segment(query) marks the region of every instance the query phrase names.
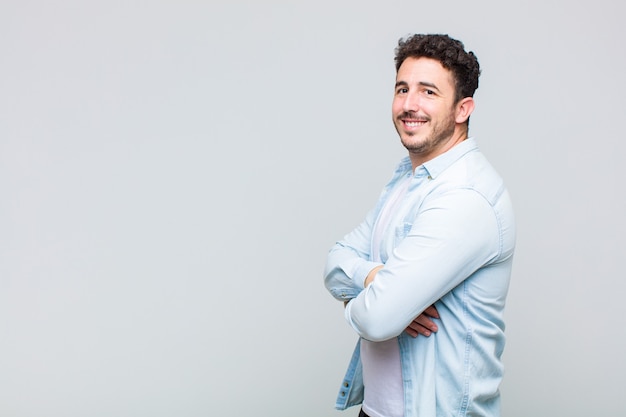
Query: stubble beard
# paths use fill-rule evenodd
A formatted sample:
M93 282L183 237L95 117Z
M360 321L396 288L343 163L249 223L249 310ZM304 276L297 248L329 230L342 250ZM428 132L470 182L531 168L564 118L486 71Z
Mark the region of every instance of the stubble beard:
M402 145L412 154L425 154L430 152L438 147L443 143L450 139L454 133L455 129L455 120L452 114L448 119L432 126L430 134L420 140L412 140L420 133L413 133L401 132L401 128L397 125L402 123L399 118L395 126L396 129L400 137ZM428 123L431 122L429 118Z

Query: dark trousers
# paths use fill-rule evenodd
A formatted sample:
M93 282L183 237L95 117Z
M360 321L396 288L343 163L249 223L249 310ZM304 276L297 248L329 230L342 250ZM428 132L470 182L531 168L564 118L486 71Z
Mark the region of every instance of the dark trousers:
M361 409L358 417L370 417Z

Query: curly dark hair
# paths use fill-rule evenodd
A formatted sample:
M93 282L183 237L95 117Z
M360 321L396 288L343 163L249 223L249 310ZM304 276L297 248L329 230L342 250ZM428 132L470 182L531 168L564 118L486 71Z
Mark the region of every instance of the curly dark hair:
M466 52L463 43L444 34L416 34L399 40L395 52L396 72L408 57L416 58L423 57L434 59L440 62L443 67L451 71L455 80L455 103L466 97L473 97L475 91L478 87L478 82L481 70L477 58L473 52Z

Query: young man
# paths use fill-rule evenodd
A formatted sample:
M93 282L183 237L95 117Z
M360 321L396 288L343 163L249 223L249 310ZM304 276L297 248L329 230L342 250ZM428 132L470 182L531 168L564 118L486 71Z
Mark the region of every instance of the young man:
M472 52L466 52L462 43L445 35L418 35L399 40L395 58L397 72L392 110L393 123L408 154L400 163L377 203L360 225L331 248L324 271L326 287L334 297L345 302L345 318L360 337L335 407L343 409L362 403L361 416L382 417L500 416L499 387L503 372L501 360L505 340L503 314L510 276L515 243L514 215L508 193L501 178L480 152L474 139L468 136L469 118L475 106L473 97L480 73L479 63Z

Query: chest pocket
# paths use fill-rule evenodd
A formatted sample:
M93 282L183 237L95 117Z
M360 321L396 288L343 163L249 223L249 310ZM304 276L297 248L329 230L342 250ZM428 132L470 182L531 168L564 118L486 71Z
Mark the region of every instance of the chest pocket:
M394 237L394 247L397 247L404 239L408 234L412 228L413 224L409 222L404 222L397 226L396 227Z

